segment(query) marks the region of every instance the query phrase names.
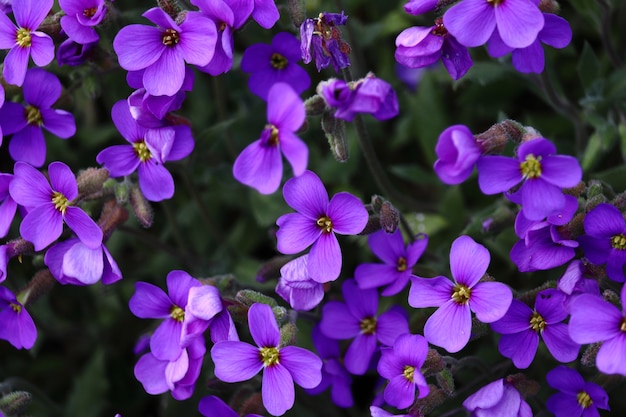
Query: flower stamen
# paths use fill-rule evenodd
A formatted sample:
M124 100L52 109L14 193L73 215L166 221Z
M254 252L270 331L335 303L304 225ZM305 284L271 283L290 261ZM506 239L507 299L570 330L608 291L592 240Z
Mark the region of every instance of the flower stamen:
M533 313L530 320L530 325L531 329L537 332L541 332L545 329L546 325L546 323L543 317L538 313L537 312L533 312Z
M180 36L178 32L176 30L172 29L166 29L164 33L163 31L162 38L162 43L167 46L172 46L178 44L180 40Z
M30 30L23 28L19 28L16 33L16 41L17 45L24 48L32 46L31 45L31 34Z
M327 216L323 216L319 218L318 218L316 222L316 224L326 232L326 233L330 233L332 230L332 223L331 219Z
M409 381L413 383L414 381L414 375L415 369L413 366L405 365L403 371L403 376Z
M407 267L407 262L405 258L400 256L397 262L397 268L396 268L398 272L402 272L406 271Z
M145 162L152 158L152 155L150 151L144 141L143 140L138 142L133 143L133 147L135 152L139 158L141 162Z
M276 69L281 70L285 68L287 66L288 62L286 58L282 55L278 53L273 53L270 58L270 62L272 67Z
M471 289L463 284L456 284L453 289L451 297L457 304L463 305L468 303L470 299L471 293Z
M54 203L54 208L58 210L64 215L69 204L68 200L62 193L54 191L52 195L52 199L50 200Z
M611 237L611 246L615 249L622 250L626 249L626 237L624 234L620 234Z
M578 402L584 409L590 407L593 403L593 402L589 395L584 391L582 391L577 394L577 400Z
M185 311L180 307L175 305L171 308L170 313L170 317L181 324L184 320Z
M40 110L36 107L29 105L27 105L24 110L26 119L27 119L27 123L30 125L42 126L43 124L43 119Z
M377 327L377 321L375 317L369 317L361 320L360 325L361 333L369 335L375 334Z
M279 363L280 354L279 353L279 349L275 347L263 347L259 349L261 359L265 367L271 366L275 365Z
M520 167L523 177L528 179L532 179L540 177L542 172L541 162L542 156L536 157L532 154L528 154L525 159L525 161L520 164Z

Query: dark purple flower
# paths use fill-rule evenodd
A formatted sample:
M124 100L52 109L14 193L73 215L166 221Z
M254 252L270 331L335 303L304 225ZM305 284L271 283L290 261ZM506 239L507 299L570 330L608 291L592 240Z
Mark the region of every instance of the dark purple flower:
M413 27L403 30L397 37L395 42L396 46L395 57L396 61L410 68L422 68L433 64L440 59L452 78L457 80L467 73L473 64L471 57L466 47L460 44L444 27L442 18L437 18L433 27Z
M59 45L57 53L57 62L59 66L67 65L70 66L77 66L81 65L86 61L97 44L97 42L82 44L77 43L70 39L67 39Z
M219 379L226 382L237 382L249 380L263 369L262 388L263 404L269 413L275 416L279 416L283 414L293 406L295 399L294 382L304 388L314 388L320 383L322 363L319 357L305 349L294 346L280 346L280 334L273 311L269 305L255 303L250 308L248 314L248 321L251 334L257 346L237 341L222 341L215 344L210 352L215 365L215 376Z
M404 334L397 337L392 347L382 348L382 355L377 368L379 374L390 381L384 390L384 398L387 403L400 409L407 408L412 405L415 400L415 390L418 389L418 398L424 398L429 394L430 390L425 378L420 370L428 353L428 344L425 338L420 335Z
M368 236L368 243L372 252L382 260L385 264L371 263L360 264L355 270L354 277L360 289L368 289L386 286L380 295L385 296L394 295L403 290L412 274L412 269L424 252L428 243L428 236L420 235L417 240L405 247L401 233L399 229L393 235L381 230Z
M208 396L201 399L198 405L198 409L201 414L206 417L238 417L239 415L221 399L215 396ZM256 414L246 414L246 417L263 417Z
M410 305L415 308L439 307L427 321L424 328L424 334L429 343L442 347L452 353L460 351L468 342L471 334L471 312L475 313L478 320L485 323L491 323L503 317L512 302L512 293L509 287L499 282L478 282L485 274L490 261L490 255L487 249L468 236L461 236L453 242L450 254L450 268L454 282L443 276L428 279L415 276L411 279L411 286L408 300Z
M435 9L438 3L438 0L409 0L409 2L404 5L404 9L406 13L414 15L418 15L432 11Z
M251 15L252 19L256 21L260 26L266 29L271 29L278 20L280 16L278 9L276 5L275 0L254 0L254 8Z
M447 184L460 184L469 177L482 153L480 146L467 126L461 125L454 125L445 129L440 135L435 149L438 159L434 165L434 170L442 181Z
M569 316L565 306L565 294L555 289L548 289L538 293L533 310L521 301L514 299L505 315L498 321L491 323L493 330L502 334L499 344L499 350L502 355L512 359L515 366L521 369L526 369L532 362L537 351L540 335L548 349L555 359L561 362L572 362L578 355L579 345L570 339L567 329L567 324L562 322Z
M499 379L483 387L466 399L463 403L463 407L470 412L473 417L533 417L532 410L528 404L521 396L519 392L512 383L507 380Z
M4 237L6 236L13 221L17 207L17 203L14 201L9 192L10 184L13 178L13 174L8 174L0 173L0 237Z
M112 177L126 176L138 171L140 189L146 198L151 201L159 201L173 197L174 191L174 182L172 176L162 163L184 158L192 151L194 144L189 127L184 125L163 127L158 129L147 129L139 125L131 114L127 100L121 100L112 107L112 119L121 136L132 145L117 145L106 148L99 153L96 158L97 162L104 165L109 171Z
M624 270L626 263L626 222L621 212L615 207L609 204L602 204L598 205L585 216L584 223L585 235L579 237L578 239L587 259L592 263L598 265L606 264L606 272L608 277L613 280L618 282L622 282L626 281Z
M181 89L185 76L185 63L201 66L208 64L214 55L217 38L217 30L214 23L198 12L187 12L182 23L178 24L166 13L161 8L152 8L142 15L159 27L154 27L136 24L127 26L121 29L113 41L113 45L121 67L129 71L145 70L143 74L143 86L149 94L157 96L164 95L174 95Z
M255 44L245 49L241 62L241 68L244 72L251 73L248 83L250 91L265 100L271 87L276 83L281 82L289 84L298 95L310 87L310 78L307 72L296 63L301 60L300 43L296 37L287 32L280 32L273 37L271 45L263 44Z
M329 301L323 307L320 328L324 335L330 338L342 340L354 338L345 355L344 362L347 370L353 374L360 375L365 373L376 350L379 342L384 346L392 346L399 335L409 332L407 319L401 307L393 308L378 316L378 294L375 289L365 290L359 289L354 280L346 280L342 286L342 290L345 302Z
M267 123L259 139L247 146L237 158L233 166L233 176L239 181L254 188L263 194L271 194L279 188L282 179L283 169L281 151L290 163L295 176L301 176L306 169L308 161L308 149L306 145L295 133L301 126L305 119L305 110L304 103L288 84L282 83L276 83L270 88L267 98Z
M72 114L63 110L53 109L52 105L58 100L62 92L62 85L56 76L44 70L37 68L32 68L27 71L23 83L23 94L26 105L6 101L0 110L0 124L4 135L14 134L9 145L9 151L13 159L17 161L24 161L36 167L44 165L46 154L46 146L42 128L61 138L65 139L74 135L76 130L75 120Z
M98 248L102 245L103 234L101 228L80 208L71 204L78 196L78 189L75 177L68 166L61 162L53 162L48 167L49 183L44 175L31 166L23 162L16 162L14 170L14 177L10 184L9 189L12 198L20 205L28 209L28 213L24 218L20 226L20 234L26 240L33 243L36 251L43 249L61 236L64 221L70 228L87 247L93 249Z
M596 365L599 371L608 374L620 374L626 376L626 361L624 357L626 350L626 285L623 285L621 292L622 311L612 304L604 300L599 296L588 294L582 294L573 299L570 303L571 315L568 328L570 336L574 341L580 344L603 342L596 356Z
M282 297L293 309L306 311L315 308L322 300L324 296L324 284L318 282L310 278L308 272L308 253L285 264L280 270L280 277L276 289L276 293Z
M548 372L546 379L550 386L560 391L549 398L546 403L546 408L557 417L586 417L599 416L598 408L606 410L610 409L608 403L609 398L605 390L600 386L592 382L586 382L576 370L561 365Z
M48 65L54 58L54 45L52 39L46 33L36 30L53 6L53 0L13 0L13 11L17 26L9 19L5 13L0 11L0 49L11 49L4 60L3 76L7 83L22 86L28 65L29 58L31 54L35 64L40 67Z
M333 67L338 74L342 68L347 68L350 64L349 58L350 46L341 38L341 33L336 25L345 25L347 21L347 16L342 12L341 14L335 13L320 13L319 18L307 19L300 25L301 51L303 60L306 65L314 58L318 72L332 63Z
M499 33L495 30L489 41L488 46L489 54L494 57L500 57L512 52L512 61L513 65L519 72L526 73L539 73L543 72L545 63L543 47L540 43L543 43L559 49L564 48L569 44L572 38L572 32L569 23L564 19L556 15L544 13L545 25L539 33L536 40L530 45L524 48L513 48L506 45L500 37Z
M536 2L529 0L463 0L447 10L443 17L444 23L449 32L463 45L471 48L485 44L491 36L493 32L497 30L505 44L514 48L525 48L535 41L539 32L544 27L544 18Z
M582 177L582 170L576 158L562 155L555 155L557 149L551 142L544 138L538 138L523 143L518 147L516 159L502 156L483 156L477 162L479 186L482 192L489 195L507 191L521 183L519 191L526 218L530 220L541 220L563 209L566 203L566 199L561 189L573 187L579 183Z
M0 287L0 339L6 340L18 349L31 349L37 337L37 330L31 317L27 311L11 291L4 287Z
M284 254L295 254L311 246L308 261L309 276L320 283L335 280L341 272L342 260L341 251L335 233L347 235L359 234L367 224L368 214L362 202L354 196L346 192L336 193L329 202L327 191L318 176L310 171L305 171L302 175L292 178L286 182L283 188L283 193L286 203L298 212L283 215L277 219L278 230L276 234L278 251Z
M104 0L59 0L59 5L65 14L60 21L61 26L70 39L80 44L87 44L99 41L99 36L93 27L102 22L106 14L106 8Z
M570 314L571 312L571 301L578 295L585 293L587 293L598 296L601 294L598 282L595 278L589 276L585 264L579 260L573 260L568 266L562 277L557 281L557 288L566 295L566 308Z

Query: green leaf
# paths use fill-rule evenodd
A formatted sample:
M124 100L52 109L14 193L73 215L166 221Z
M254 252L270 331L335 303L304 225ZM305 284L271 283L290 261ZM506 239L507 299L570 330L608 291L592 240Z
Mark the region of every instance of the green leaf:
M585 42L577 67L577 71L583 85L586 90L591 87L600 74L599 62L592 48L587 41Z
M81 375L75 380L73 388L69 398L65 415L67 416L96 417L100 416L105 405L105 401L107 397L108 386L107 377L105 373L105 366L104 351L98 348L91 360L84 369Z
M581 164L584 172L588 172L598 164L603 156L611 150L617 139L617 134L615 126L608 124L603 128L598 128L591 136L583 155Z

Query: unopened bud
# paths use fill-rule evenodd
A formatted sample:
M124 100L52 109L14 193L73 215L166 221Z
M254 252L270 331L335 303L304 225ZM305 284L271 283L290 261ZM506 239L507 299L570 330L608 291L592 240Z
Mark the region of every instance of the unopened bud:
M123 182L118 182L112 179L105 182L104 187L114 187L114 194L117 201L120 205L127 203L129 199L131 184L125 181Z
M602 345L601 341L596 343L593 343L587 346L584 351L581 357L581 364L588 367L594 367L596 364L596 358L599 350Z
M619 308L621 305L620 295L618 294L614 291L610 289L605 289L602 294L603 299Z
M604 186L602 182L597 180L590 180L589 182L588 180L586 192L587 198L592 198L598 195L603 195L604 193Z
M540 386L536 381L527 378L523 373L519 373L517 374L510 375L505 378L506 382L513 385L520 393L524 398L535 395L539 392Z
M265 411L263 404L262 394L258 392L255 392L245 400L239 408L238 415L248 415L252 414L259 415L264 415Z
M87 196L94 193L101 191L105 182L109 177L109 171L104 168L88 168L79 172L77 179L77 183L79 194Z
M280 328L280 347L286 346L293 345L296 343L296 337L298 330L295 324L289 322L285 324Z
M5 395L0 398L0 411L8 416L18 415L22 415L31 402L32 396L29 392L23 391L15 391Z
M34 254L34 245L30 242L27 241L22 238L18 238L10 241L5 244L6 248L6 256L7 260L12 258L16 256L20 257L20 263L21 261L21 256Z
M380 220L381 228L387 233L394 233L397 229L399 224L400 218L400 213L389 201L385 201L382 205L380 211Z
M409 410L408 414L413 417L423 417L431 413L434 409L443 404L447 397L444 391L438 387L433 384L429 384L430 389L429 394L425 397L417 400Z
M554 0L541 0L538 6L542 13L557 14L559 14L560 10L560 6L559 3Z
M450 396L454 393L455 389L454 377L453 376L449 369L444 369L436 375L436 379L438 384L443 391L447 395L445 396Z
M315 94L315 95L307 99L304 101L306 114L308 116L313 116L322 115L328 108L325 100L319 94Z
M435 349L429 349L426 358L422 367L422 373L425 377L431 375L436 374L440 372L446 368L445 360L443 358Z
M236 300L249 307L256 303L266 304L272 307L276 307L277 303L275 299L256 291L248 289L238 291L235 297Z
M108 239L115 228L125 222L129 216L128 211L123 207L118 204L116 200L110 199L103 206L102 211L97 223L103 232L104 240Z
M590 198L588 198L585 204L585 211L588 212L592 210L597 206L600 204L609 202L605 195L601 194L600 194Z
M472 326L470 338L470 341L473 341L485 335L489 332L489 326L486 324L480 321L474 317L472 320Z
M47 16L37 28L37 31L43 32L54 38L58 39L61 31L61 27L60 22L62 15L63 17L65 13L59 12L54 14Z
M376 232L380 230L381 228L380 214L370 214L368 218L368 221L366 225L363 230L358 234L361 235L368 235Z
M152 225L153 219L153 211L151 206L137 185L133 185L130 190L129 196L129 200L134 213L136 217L140 223L143 227L148 228Z
M176 0L157 0L157 6L164 11L174 19L176 19L178 15L183 9Z
M585 234L584 229L584 221L585 213L577 213L573 218L568 224L563 227L567 227L567 232L561 234L566 235L573 239L574 239L581 235Z
M287 318L288 314L288 313L287 309L281 306L274 306L276 307L272 307L272 310L276 319L279 324L283 322Z
M339 162L346 162L349 157L348 147L345 138L345 124L343 120L339 119L334 116L334 111L330 110L323 113L321 121L321 126L327 138L331 152L336 160Z
M245 325L248 323L248 313L249 307L241 302L232 302L226 306L234 322L239 323Z
M382 207L382 205L386 200L381 196L377 195L373 195L371 198L371 206L374 213L379 213Z
M306 11L305 4L304 0L287 0L287 7L290 18L295 28L300 28L306 17Z

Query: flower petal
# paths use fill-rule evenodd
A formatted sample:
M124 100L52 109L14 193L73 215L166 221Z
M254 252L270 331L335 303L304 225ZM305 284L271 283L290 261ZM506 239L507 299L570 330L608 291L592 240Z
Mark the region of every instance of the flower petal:
M460 305L450 300L435 311L427 321L424 328L424 335L430 344L442 347L451 353L457 352L467 345L471 332L471 314L468 305Z
M490 262L490 256L489 252L484 246L477 243L469 236L459 236L453 243L450 252L450 265L452 276L457 282L465 285L471 288L481 279L486 272Z
M277 347L280 342L280 334L276 320L271 307L267 304L255 303L250 308L248 312L248 322L251 334L258 347Z
M219 379L225 382L238 382L245 381L252 378L264 367L260 357L259 349L249 344L237 341L220 341L215 344L211 350L211 356L215 365L215 376Z

